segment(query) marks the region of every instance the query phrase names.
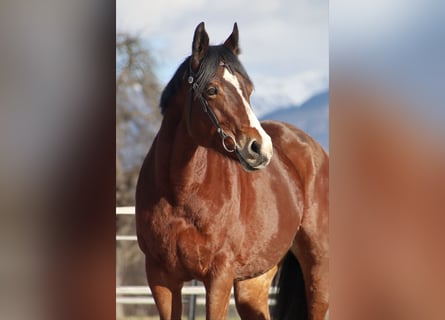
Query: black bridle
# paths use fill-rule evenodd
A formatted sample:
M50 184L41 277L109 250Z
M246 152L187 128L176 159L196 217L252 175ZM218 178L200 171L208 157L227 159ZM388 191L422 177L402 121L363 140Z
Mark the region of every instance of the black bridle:
M208 101L203 97L202 93L195 94L198 87L197 77L193 72L191 66L189 68L189 75L187 81L190 86L189 95L189 99L187 117L187 129L190 136L191 136L191 132L190 125L192 109L193 101L197 96L203 108L203 110L209 117L214 126L217 128L217 131L220 136L222 140L222 145L224 149L228 152L233 152L237 149L237 145L235 139L231 136L225 133L221 126L219 121L217 117L213 111L208 104ZM228 138L232 139L234 143L233 149L229 149L226 145L226 139ZM227 67L229 71L231 71L229 67L224 64L220 66Z

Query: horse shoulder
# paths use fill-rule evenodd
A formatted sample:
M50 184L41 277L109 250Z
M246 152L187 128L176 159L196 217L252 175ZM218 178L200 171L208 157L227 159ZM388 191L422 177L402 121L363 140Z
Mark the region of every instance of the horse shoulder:
M301 178L306 179L312 175L313 176L327 170L328 166L328 156L321 146L311 137L305 132L298 128L286 123L275 121L263 121L262 125L266 131L272 138L274 149L278 152L280 157L285 157L291 162Z

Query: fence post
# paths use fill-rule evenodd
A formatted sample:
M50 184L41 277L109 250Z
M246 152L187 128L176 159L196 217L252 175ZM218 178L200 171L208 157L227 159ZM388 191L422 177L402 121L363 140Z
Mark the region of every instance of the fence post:
M195 319L196 305L196 296L195 294L191 294L189 298L189 305L188 320L193 320ZM197 284L197 280L193 279L192 282L192 286L196 286Z

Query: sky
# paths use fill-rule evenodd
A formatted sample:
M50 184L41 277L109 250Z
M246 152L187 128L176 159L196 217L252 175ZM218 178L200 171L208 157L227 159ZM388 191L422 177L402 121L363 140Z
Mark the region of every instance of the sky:
M128 32L139 35L151 50L158 64L157 73L161 84L166 84L178 66L191 52L191 46L194 30L199 23L204 20L211 44L220 44L230 35L235 21L239 26L241 52L240 59L255 84L255 90L260 95L267 90L282 91L289 102L300 103L314 92L326 90L328 86L328 49L328 16L329 4L327 0L280 0L276 1L262 0L249 2L236 0L211 1L207 0L164 0L116 0L116 27L118 32Z

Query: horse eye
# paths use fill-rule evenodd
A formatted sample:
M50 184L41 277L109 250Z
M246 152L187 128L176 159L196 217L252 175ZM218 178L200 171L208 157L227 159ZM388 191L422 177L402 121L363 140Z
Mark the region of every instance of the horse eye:
M216 87L211 87L207 89L207 95L210 96L216 95L218 91Z

